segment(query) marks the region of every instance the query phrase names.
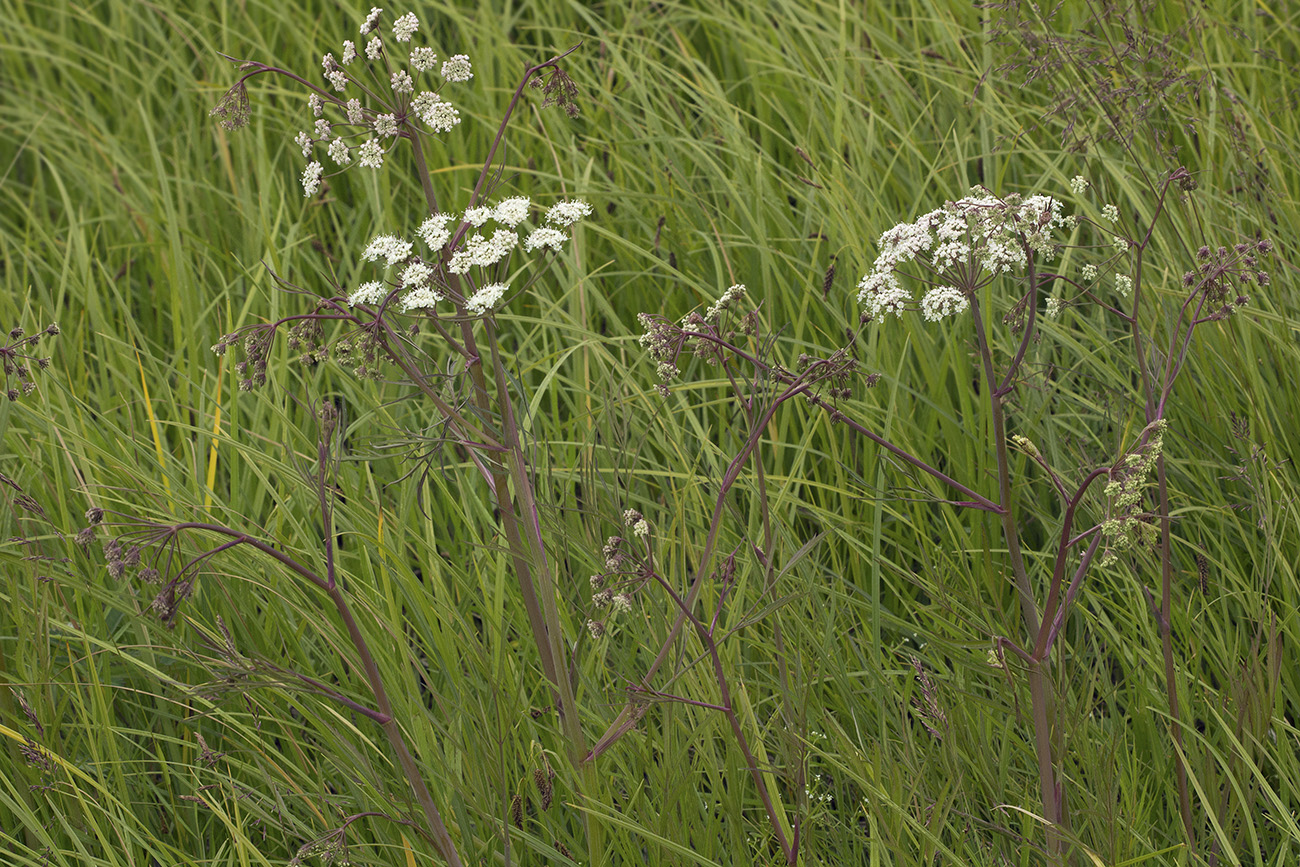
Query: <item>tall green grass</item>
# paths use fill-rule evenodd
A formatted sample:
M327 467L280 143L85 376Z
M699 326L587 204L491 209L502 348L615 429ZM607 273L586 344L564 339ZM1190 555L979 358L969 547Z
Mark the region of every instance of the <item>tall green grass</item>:
M436 445L438 419L396 385L359 383L334 364L304 370L278 348L268 389L246 395L209 347L232 328L298 311L302 300L276 290L267 269L324 292L326 276L355 283L359 251L374 233L410 224L392 205L414 191L397 171L336 181L328 208L300 196L294 135L305 113L302 95L256 82L251 128L226 134L206 116L235 73L219 52L313 72L365 10L337 3L0 3L7 30L0 52L0 324L62 327L35 394L0 406L1 468L41 510L10 494L0 515L0 564L0 849L13 864L279 864L359 811L416 816L377 728L285 680L298 670L359 701L365 694L343 630L284 572L243 556L214 559L174 632L149 616L150 588L109 579L98 551L72 544L87 508L247 526L307 563L319 558L319 515L305 474L316 454L311 403L327 395L345 409L347 451L338 469L340 565L413 747L467 861L586 864L583 816L605 829L607 864L775 863L776 849L742 759L718 713L660 702L597 763L598 785L579 802L563 772L549 811L531 788L534 768L564 769L563 746L488 501L466 456ZM982 184L997 192L1055 192L1081 173L1109 198L1141 208L1140 175L1159 168L1147 149L1064 147L1046 83L986 72L1009 57L977 8L925 3L545 2L416 8L440 54L471 53L477 74L435 184L451 201L465 198L522 65L583 41L569 70L584 92L578 120L527 106L510 135L507 180L522 192L580 194L598 208L567 258L499 318L529 413L525 421L564 595L584 730L594 739L617 714L675 613L649 600L598 643L585 636L587 581L626 507L644 512L677 579L695 569L719 482L745 431L721 381L700 370L662 399L636 341L639 311L678 317L741 281L780 331L777 359L837 346L860 315L852 286L871 262L878 233ZM1158 592L1159 576L1120 568L1093 572L1057 651L1058 744L1074 837L1104 864L1291 864L1300 853L1296 645L1300 556L1297 296L1291 263L1297 226L1296 24L1288 8L1219 1L1153 10L1144 23L1162 33L1194 20L1191 63L1210 76L1179 154L1201 183L1179 226L1226 242L1261 231L1280 245L1272 282L1241 315L1202 330L1173 399L1168 446L1179 573L1172 619L1199 849L1183 846L1158 629L1143 588ZM745 475L728 504L720 551L762 538L760 497L774 520L779 587L763 597L761 570L742 565L723 653L788 815L800 817L805 864L1042 864L1028 688L986 662L994 635L1020 636L997 522L934 503L946 495L812 409L792 406L775 417L760 449L766 489ZM974 343L969 324L893 321L866 329L856 352L881 383L854 396L855 415L962 480L991 464L984 411L970 388ZM1096 460L1119 442L1137 394L1122 333L1083 309L1048 325L1009 415L1067 467ZM430 863L432 850L410 826L371 817L350 828L354 863ZM1057 521L1050 490L1028 466L1017 466L1030 564L1041 562ZM920 690L910 657L923 661L948 723L936 739L910 709ZM711 676L687 654L665 693L712 697ZM1189 252L1169 245L1152 264L1175 286ZM789 698L774 658L776 624L787 647ZM515 794L530 802L522 827L506 827ZM23 753L25 735L49 758L44 769ZM220 615L238 654L221 649Z

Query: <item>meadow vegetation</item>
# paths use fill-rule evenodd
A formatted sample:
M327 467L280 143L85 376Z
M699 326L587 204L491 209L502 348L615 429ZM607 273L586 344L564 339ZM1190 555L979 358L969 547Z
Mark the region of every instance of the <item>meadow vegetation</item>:
M1300 11L1280 2L985 4L821 1L412 4L367 19L368 4L250 0L0 1L0 318L7 397L0 407L0 859L13 865L328 864L1288 865L1300 858L1299 618L1300 295L1295 280ZM435 100L400 78L410 67L446 85ZM363 133L332 144L345 120Z

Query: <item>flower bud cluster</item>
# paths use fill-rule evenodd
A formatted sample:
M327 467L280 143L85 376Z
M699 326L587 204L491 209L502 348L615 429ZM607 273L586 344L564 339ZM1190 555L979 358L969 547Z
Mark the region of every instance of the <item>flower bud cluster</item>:
M618 536L610 536L601 551L605 567L603 572L591 576L589 581L592 592L591 605L597 611L602 613L588 619L586 624L592 639L598 639L607 634L609 622L615 615L631 611L635 588L629 589L630 585L643 580L642 558L628 550L628 540ZM642 542L648 552L650 528L646 519L636 509L627 509L623 515L624 525L631 529L633 538ZM631 583L627 578L631 574Z
M30 336L20 327L14 327L8 334L8 341L0 347L0 361L5 377L5 397L12 402L30 394L37 388L32 376L35 371L49 369L51 358L33 355L31 350L44 340L61 334L58 324L52 324Z
M1270 274L1262 268L1261 260L1271 255L1274 246L1269 239L1250 242L1241 242L1230 248L1222 246L1215 249L1203 245L1197 252L1198 268L1184 274L1182 280L1184 287L1202 295L1205 299L1201 314L1212 320L1225 319L1250 301L1246 291L1252 285L1263 287L1270 285Z

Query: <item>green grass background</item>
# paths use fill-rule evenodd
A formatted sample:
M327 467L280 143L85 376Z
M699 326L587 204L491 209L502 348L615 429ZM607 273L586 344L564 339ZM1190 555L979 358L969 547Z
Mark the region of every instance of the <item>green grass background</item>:
M418 191L398 160L379 175L345 174L316 200L301 197L294 133L307 123L304 96L263 77L252 83L252 126L227 134L206 115L236 75L218 51L316 75L321 53L354 36L362 8L328 2L0 2L0 324L62 328L34 395L0 406L1 468L32 500L9 491L0 526L0 704L0 862L18 865L281 864L356 811L408 812L407 791L376 726L280 682L279 670L298 670L363 699L347 636L315 596L269 565L241 554L214 559L173 632L148 615L150 588L109 578L99 553L69 543L91 504L120 515L213 520L256 530L310 564L319 561L310 404L328 396L345 408L349 447L339 468L341 565L412 744L468 862L504 863L504 817L546 756L558 772L556 804L509 833L510 863L586 862L583 812L606 828L608 864L776 863L771 833L723 718L705 709L664 702L599 762L598 790L576 799L545 686L482 483L464 457L436 447L437 419L399 385L359 383L333 363L305 370L277 347L266 390L238 395L231 363L208 350L227 330L303 310L303 299L276 290L267 267L314 291L363 279L357 253L376 232L407 230L419 220ZM748 431L713 368L694 370L663 400L636 342L639 311L678 317L741 281L779 332L777 360L838 347L859 316L854 288L882 231L983 183L996 192L1062 192L1070 176L1088 175L1102 200L1150 214L1141 177L1162 168L1149 143L1065 148L1048 82L991 70L1010 56L971 4L907 2L494 2L414 6L439 54L469 53L476 77L458 101L465 122L430 154L440 197L464 201L522 66L582 41L568 68L583 93L576 121L527 99L510 133L504 186L542 200L583 195L597 212L535 289L500 317L518 381L577 666L584 727L593 739L613 718L668 627L669 603L648 590L602 643L585 638L588 580L624 508L645 512L669 574L684 582L702 546L718 481ZM1208 1L1115 13L1173 39L1178 65L1204 78L1192 132L1161 114L1201 188L1172 218L1185 236L1226 244L1261 231L1280 245L1272 281L1240 316L1203 328L1167 415L1178 571L1173 620L1199 849L1182 847L1158 630L1142 588L1160 585L1148 562L1093 572L1057 652L1058 748L1075 836L1101 864L1293 864L1300 855L1297 609L1300 308L1295 283L1298 10L1286 3ZM761 595L762 571L743 561L727 623L726 663L810 865L1039 864L1042 841L1027 688L985 663L993 635L1021 636L996 522L934 503L945 495L811 408L791 406L776 416L762 444L766 492L747 474L729 502L720 550L759 539L763 495L776 527L777 593ZM915 318L868 328L854 349L880 385L856 393L850 409L905 447L992 494L987 413L970 388L975 346L968 322L925 325ZM1079 308L1046 325L1010 418L1061 467L1094 465L1139 429L1128 343L1100 313ZM431 850L400 823L363 818L348 835L354 864L431 864ZM1042 569L1058 519L1050 488L1017 458L1031 568ZM1147 280L1168 304L1190 251L1160 236ZM940 740L918 722L912 655L923 660L948 721ZM709 701L717 689L688 644L665 691ZM775 624L786 642L793 694L782 695L774 650ZM236 660L203 643L221 616L235 638ZM23 736L40 743L53 765L44 773L23 758ZM1080 2L1050 25L1065 34L1089 23ZM197 735L223 757L203 762ZM1085 111L1082 131L1105 127Z

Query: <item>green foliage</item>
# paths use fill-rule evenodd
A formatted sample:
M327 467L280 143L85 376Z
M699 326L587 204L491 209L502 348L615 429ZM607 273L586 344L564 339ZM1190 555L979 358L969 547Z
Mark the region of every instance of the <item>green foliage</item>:
M467 451L441 444L438 414L398 383L359 382L335 363L303 368L277 343L266 389L241 395L231 363L208 348L232 329L303 311L304 299L278 290L267 269L321 295L363 279L358 253L374 234L414 225L393 203L418 201L418 185L400 172L339 177L321 202L298 189L305 97L264 76L251 83L251 126L226 133L207 114L236 76L223 54L314 72L365 10L334 2L0 2L7 29L0 56L0 324L60 328L33 394L1 404L0 558L0 847L15 864L283 864L363 811L347 832L353 863L431 863L417 808L377 725L324 694L370 701L348 634L320 595L272 562L242 552L209 560L171 631L149 612L156 587L110 577L101 551L108 529L79 546L85 511L239 526L323 572L314 407L326 398L343 409L334 529L339 571L411 747L468 863L587 863L584 816L605 830L605 864L777 863L780 853L728 723L713 709L660 699L596 764L594 785L573 774L492 505ZM650 586L599 642L587 635L591 576L628 508L647 516L661 572L682 588L699 565L721 480L750 431L717 370L698 366L664 398L638 344L638 312L678 319L740 282L780 334L765 358L793 369L800 352L826 354L859 324L855 288L881 232L983 184L996 193L1060 193L1075 174L1089 176L1099 198L1150 218L1160 174L1186 164L1200 187L1174 209L1145 266L1168 328L1196 253L1173 238L1228 244L1259 232L1280 244L1271 286L1253 287L1244 312L1201 328L1168 407L1164 449L1175 522L1172 627L1198 850L1184 847L1158 622L1159 560L1136 554L1090 574L1056 649L1054 739L1075 840L1103 864L1290 864L1300 855L1300 681L1289 659L1300 634L1298 455L1300 298L1289 262L1298 228L1297 24L1289 8L1211 0L1194 11L1113 12L1168 38L1180 69L1209 77L1185 102L1151 92L1165 139L1115 142L1096 106L1061 111L1061 92L1098 93L1076 66L1031 77L992 10L920 3L497 2L416 9L440 54L470 53L476 73L433 183L451 201L467 198L499 119L522 68L583 41L566 69L582 91L575 121L528 94L507 140L503 190L585 197L597 210L566 256L498 317L552 550L583 729L593 742L618 714L673 623L673 603ZM1028 689L1015 659L988 664L995 636L1023 637L997 518L944 505L948 492L812 407L791 401L768 424L755 458L726 501L717 550L739 553L720 644L736 707L809 865L1040 864L1043 837ZM992 496L989 408L970 387L978 356L970 322L893 320L865 328L852 350L880 383L846 402L859 422ZM1055 468L1090 468L1110 460L1144 427L1127 334L1097 308L1075 307L1044 323L1007 416ZM1048 480L1023 454L1012 457L1027 563L1045 587L1060 517ZM701 644L687 639L655 685L663 693L716 703L718 688ZM1003 358L1017 349L997 296L985 304ZM534 772L556 770L554 803L544 810ZM773 589L756 556L771 520ZM1078 21L1024 23L1074 34Z

